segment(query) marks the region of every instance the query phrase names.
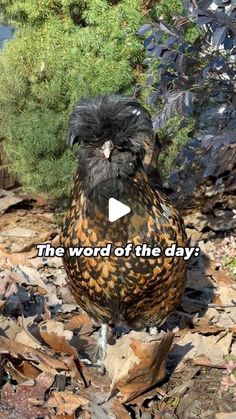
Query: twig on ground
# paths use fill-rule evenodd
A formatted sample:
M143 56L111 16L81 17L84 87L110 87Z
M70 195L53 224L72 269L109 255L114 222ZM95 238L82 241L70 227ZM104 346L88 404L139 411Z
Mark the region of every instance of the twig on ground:
M233 300L231 300L231 303L233 304L227 304L223 305L211 303L207 303L203 302L202 301L187 297L184 297L182 301L183 302L189 303L193 303L200 306L205 307L222 309L227 308L231 308L236 307L236 302Z

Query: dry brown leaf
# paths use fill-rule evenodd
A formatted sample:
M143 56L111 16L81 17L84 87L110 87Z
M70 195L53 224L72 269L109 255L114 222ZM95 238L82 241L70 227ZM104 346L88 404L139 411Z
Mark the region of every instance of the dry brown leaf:
M43 318L48 321L49 320L51 320L52 315L49 309L48 308L47 303L48 302L44 301L44 305Z
M14 358L20 359L24 359L30 361L34 364L40 369L46 367L48 372L50 371L53 373L57 372L54 370L63 371L68 371L68 366L64 362L52 356L45 354L41 349L35 349L31 347L15 341L4 337L0 337L0 354L5 355L10 355Z
M50 397L46 404L47 407L51 407L56 408L57 413L58 415L67 414L71 415L72 414L80 407L87 405L90 401L88 399L79 395L66 391L62 392L56 391L54 391Z
M120 400L115 399L111 401L113 402L112 403L111 410L115 415L117 418L122 419L130 419L130 416L128 412L125 408L119 401Z
M15 205L24 201L24 198L16 196L14 192L1 189L0 204L0 214L3 214L9 208L13 205Z
M1 407L0 405L0 419L9 419L9 416L6 412L5 410L5 413Z
M14 253L8 254L8 258L11 264L13 265L30 266L28 267L32 266L30 259L36 257L37 253L37 251L36 247L33 247L31 251L18 253Z
M6 302L5 301L1 301L0 299L0 310L4 307Z
M37 342L30 334L25 331L27 330L22 329L21 331L17 333L15 337L15 341L31 347L37 349L37 348L41 348L41 346L40 342Z
M92 419L92 415L91 412L87 411L88 410L83 410L82 414L81 415L81 419Z
M70 371L70 375L79 382L83 385L85 384L85 380L84 378L81 380L82 365L80 364L79 360L75 359L74 356L67 356L69 357L64 357L64 361ZM87 386L87 381L86 384Z
M6 258L6 260L8 263L8 265L19 265L19 264L23 266L32 266L30 259L36 256L37 252L37 251L36 247L29 252L15 253L11 253L5 252L2 250L0 250L0 258Z
M104 402L108 394L107 392L98 391L94 391L92 387L81 390L80 395L88 399L89 400L89 404L83 407L83 410L80 415L82 419L93 419L97 418L102 419L126 419L130 418L130 416L124 405L123 405L119 399L113 398L105 402ZM136 399L135 402L136 405Z
M64 336L58 336L57 334L53 333L49 333L41 331L40 330L40 334L43 339L48 345L49 346L57 352L62 353L64 353L72 356L77 357L77 353L75 348L70 345Z
M30 363L31 362L26 361L22 361L17 367L17 369L22 375L23 376L27 379L35 379L41 372L41 371Z
M73 336L73 332L68 330L65 330L64 323L61 322L53 319L50 319L44 322L41 322L40 326L40 330L44 332L50 333L54 333L60 336L66 337L68 340L72 338Z
M115 345L107 345L107 356L104 362L109 376L111 380L111 390L115 389L119 390L119 396L123 402L130 401L155 384L164 379L165 375L165 367L168 354L173 338L173 334L169 333L161 334L156 336L152 336L143 332L132 332L118 340Z
M1 316L0 319L0 336L5 336L11 339L15 340L16 335L21 331L22 331L22 325L20 325L17 321L12 319L13 318Z
M40 214L42 213L38 213L36 214L32 214L33 218L34 218L44 221L49 224L51 224L55 223L55 217L54 213L46 213Z
M0 295L4 296L6 298L15 293L17 293L18 289L16 284L19 283L20 283L20 278L13 272L8 271L10 270L6 270L2 272L2 274L0 284Z
M168 395L167 394L167 393L163 388L154 386L156 387L153 389L149 390L143 394L142 394L135 398L135 405L139 406L140 407L146 402L151 400L157 397L162 398Z
M84 334L88 334L92 332L93 330L93 325L89 317L86 313L81 313L70 318L70 319L66 325L65 324L65 329L74 331L72 330L79 329L80 331L80 335Z
M24 197L24 199L30 200L34 200L35 202L35 207L46 207L51 206L56 203L55 202L52 197L49 197L49 195L45 193L46 194L42 193L41 194L32 192L21 192L20 196Z
M6 291L4 296L5 298L9 298L11 296L15 294L15 296L18 292L18 288L16 284L15 283L11 283L11 285L10 283Z
M43 371L41 371L37 368L33 366L29 363L27 364L31 367L29 370L29 367L26 375L21 369L18 365L15 366L8 360L5 366L5 370L9 373L12 378L15 379L18 384L24 383L26 381L30 379L34 379Z
M3 272L5 273L2 273L1 277L0 286L0 295L3 296L5 295L6 290L9 283L7 276L7 271Z
M1 217L0 224L0 228L2 233L0 239L2 250L7 253L24 253L33 251L37 250L36 247L37 244L49 241L57 232L55 224L50 225L40 220L34 220L31 213L29 211L29 217L22 217L21 211L17 211L9 214L5 214Z
M236 419L236 410L235 412L227 413L228 412L222 413L218 413L215 415L215 419Z
M209 310L208 310L203 317L199 317L193 320L194 328L192 329L187 328L181 329L175 333L175 337L180 336L187 333L193 333L197 332L202 334L205 335L210 335L208 334L214 335L218 334L221 332L226 331L233 332L233 336L236 332L236 326L225 327L221 325L215 324L211 324L211 320L212 318L208 316L208 314Z
M221 304L226 305L228 305L232 304L232 301L236 301L236 289L227 285L226 285L219 284L216 291L216 295L218 296L218 302L220 299ZM234 308L233 306L231 310L236 311L236 304Z
M205 268L205 273L206 275L210 275L214 281L215 282L218 284L232 285L233 284L233 280L229 273L226 269L222 268L220 271L218 268L218 263L215 261L209 261L207 266Z
M223 361L219 364L214 364L208 359L210 358L204 357L200 357L200 356L195 359L192 360L192 364L198 366L204 366L213 368L224 369L225 367L225 361Z
M52 246L55 247L59 247L60 245L60 235L59 234L55 236L52 241Z
M86 376L86 380L90 383L91 383L91 387L93 388L93 391L97 391L99 389L100 392L104 393L108 393L110 389L110 380L107 374L100 375L96 369L97 368L86 368L85 372Z
M81 380L81 366L78 360L74 360L74 356L64 356L63 360L57 359L55 355L50 355L46 354L43 350L39 349L35 349L29 346L11 340L4 337L0 338L0 354L3 354L3 357L8 358L9 355L11 355L11 361L14 365L12 358L16 358L16 366L14 366L18 371L18 360L21 359L28 361L32 364L32 366L44 372L53 373L55 374L61 371L65 371L65 373L69 375L73 378L80 382L84 385L84 380ZM18 374L21 374L20 370Z
M201 334L197 333L190 334L190 332L186 334L176 341L174 346L170 354L170 359L175 359L180 360L177 367L176 366L176 371L180 371L183 367L183 363L188 360L195 360L199 357L201 358L203 357L208 359L209 365L213 365L222 364L224 355L230 354L229 353L232 341L232 333L228 333L224 331L219 334L215 336L205 336Z
M19 277L20 278L20 282L29 285L38 287L45 290L47 294L48 293L50 292L50 289L44 282L41 278L39 273L36 269L26 266L18 265L20 266L15 266L14 269L16 273Z

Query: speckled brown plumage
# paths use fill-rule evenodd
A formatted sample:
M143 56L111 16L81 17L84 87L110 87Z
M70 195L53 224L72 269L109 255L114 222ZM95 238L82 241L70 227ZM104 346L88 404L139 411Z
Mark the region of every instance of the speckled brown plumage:
M68 283L78 303L96 322L120 325L127 325L136 329L160 325L179 303L185 287L186 267L186 261L179 257L137 257L133 251L128 257L117 257L113 255L106 257L69 257L68 247L104 246L108 243L112 243L112 247L125 246L128 242L137 245L144 243L164 249L174 243L178 246L186 246L186 237L182 220L174 206L162 192L157 190L144 170L140 156L141 150L129 152L130 142L123 151L119 146L119 142L115 140L115 132L113 141L115 145L112 157L109 162L100 152L100 147L105 140L99 141L99 136L94 148L90 145L89 151L91 159L95 157L99 159L97 164L110 165L105 168L106 175L96 187L85 187L86 175L86 169L79 158L79 165L72 192L71 203L64 220L61 238L61 243L66 250L63 260L68 278ZM113 196L132 208L131 213L112 223L108 221L108 198ZM136 129L131 130L130 143L136 136L140 141L140 148L143 148L148 129L141 135ZM131 160L136 162L132 174L121 172L122 163L120 154L125 161L124 171ZM113 113L121 114L115 102ZM147 118L150 118L144 108L140 108ZM119 166L117 177L115 170ZM135 101L133 106L139 108ZM126 113L122 117L130 112L128 107ZM89 174L94 171L91 166ZM128 105L124 102L123 107ZM91 146L93 151L91 155Z

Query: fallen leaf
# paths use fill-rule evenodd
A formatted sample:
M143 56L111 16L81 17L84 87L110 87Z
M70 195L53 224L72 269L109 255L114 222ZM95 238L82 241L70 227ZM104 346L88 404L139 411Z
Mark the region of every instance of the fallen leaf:
M15 340L15 336L21 331L22 331L22 326L18 321L11 319L13 318L1 316L0 319L0 336L4 336L9 338L10 339Z
M87 388L80 391L80 395L88 399L89 401L88 405L84 406L81 415L81 419L128 419L128 416L122 416L122 414L127 413L126 409L122 405L119 400L113 399L104 402L108 394L101 391L96 391L92 388ZM117 407L120 406L120 408Z
M26 381L30 379L34 379L43 371L41 371L37 368L33 366L29 363L28 364L27 372L22 370L22 362L19 367L18 365L14 366L13 363L8 360L5 365L5 369L10 375L18 384L24 383Z
M77 357L77 352L75 348L71 346L70 345L64 336L59 336L55 333L49 333L41 331L40 330L40 334L43 339L48 345L50 347L56 351L54 352L64 353L72 356Z
M18 197L12 192L1 189L0 196L0 214L4 213L6 211L12 206L24 201L24 199L20 197Z
M58 335L58 336L62 336L67 338L69 340L72 338L73 334L73 332L68 330L65 330L66 328L63 322L58 321L53 319L50 319L46 321L41 323L40 326L40 330L44 332L50 333L54 333Z
M218 301L220 301L220 303L224 305L228 305L232 304L232 301L236 301L236 289L233 287L223 285L219 284L217 288L216 295L217 297L218 295ZM232 309L234 312L236 309L236 303L234 308L233 306Z
M14 227L13 229L2 232L2 236L5 237L14 237L18 238L20 237L29 238L34 237L36 236L36 232L32 230L24 228L18 227Z
M221 361L223 362L217 364L213 364L212 361L209 360L209 358L205 357L198 356L197 358L192 360L192 364L194 365L201 366L212 367L210 368L224 369L225 361Z
M26 330L22 329L21 331L17 333L15 337L15 341L21 343L25 345L27 345L33 348L40 348L41 346L40 342L37 342L31 335L26 332Z
M65 329L70 330L72 330L79 329L79 333L80 335L92 333L94 327L92 322L88 315L86 313L82 313L77 315L72 316L68 322L65 326Z
M198 333L192 334L189 332L176 341L174 346L169 356L171 360L175 358L178 363L176 370L177 371L181 370L184 362L188 360L197 360L198 357L202 358L203 357L209 359L209 365L214 365L222 363L225 355L229 354L230 349L232 341L232 333L223 332L215 336L204 336Z
M37 248L33 249L29 252L15 253L10 253L0 250L0 258L6 258L6 260L9 264L9 266L12 265L33 266L30 259L36 256L36 249Z
M50 224L42 220L34 218L35 212L34 210L30 211L22 210L17 210L10 213L4 214L1 216L0 225L0 229L3 234L0 238L1 250L8 253L23 253L37 250L35 246L39 243L47 242L58 233L57 226L53 223Z
M60 371L68 371L69 369L67 365L62 361L53 356L48 355L41 350L32 348L32 347L23 344L10 339L4 337L0 337L0 353L4 356L11 355L11 357L18 359L22 359L30 361L38 368L44 370L45 367L48 373L49 372L55 373L55 370Z
M24 283L28 285L35 286L39 287L43 289L48 293L50 290L48 286L44 283L40 276L40 275L37 270L26 266L18 265L20 266L15 266L12 268L13 272L19 276L20 283Z
M173 338L173 334L169 333L161 334L156 336L152 336L143 332L131 332L123 336L117 341L115 345L107 345L107 358L103 361L111 381L111 393L115 390L119 391L119 396L123 403L134 399L143 392L147 390L152 386L163 380L165 376L165 367L168 354Z
M79 382L83 385L87 385L87 383L85 379L82 375L82 367L78 359L75 359L74 356L67 356L69 357L64 357L64 361L65 363L68 367L68 369L70 372L71 377L78 381ZM82 381L81 379L82 376Z
M17 367L17 370L23 374L21 375L28 379L35 379L41 372L41 371L30 363L31 362L26 361L22 361Z
M159 398L163 399L166 395L167 397L167 393L163 388L154 386L156 387L155 388L148 391L143 394L142 394L135 398L135 405L139 406L140 407L146 402L158 397Z
M67 414L71 415L72 414L80 407L87 405L90 401L88 399L79 395L67 391L61 392L57 391L53 391L49 399L46 404L47 407L51 407L56 408L56 411L58 415Z
M130 416L128 412L125 408L119 401L120 400L113 399L112 402L111 411L115 414L117 418L122 419L130 419Z
M218 264L216 261L212 261L212 260L206 265L205 269L205 273L206 275L210 275L214 281L215 282L218 284L232 285L233 284L233 280L229 273L226 269L222 268L220 271L218 268Z

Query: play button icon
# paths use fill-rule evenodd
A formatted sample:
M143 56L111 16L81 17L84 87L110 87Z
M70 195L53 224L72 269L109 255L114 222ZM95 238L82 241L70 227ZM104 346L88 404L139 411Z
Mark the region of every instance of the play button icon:
M110 222L113 222L121 218L126 215L131 211L130 207L117 200L114 198L110 198L109 201L109 217L108 217Z

